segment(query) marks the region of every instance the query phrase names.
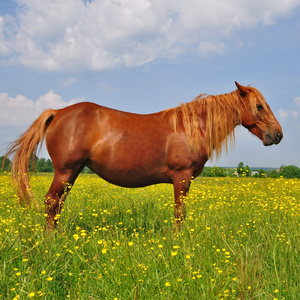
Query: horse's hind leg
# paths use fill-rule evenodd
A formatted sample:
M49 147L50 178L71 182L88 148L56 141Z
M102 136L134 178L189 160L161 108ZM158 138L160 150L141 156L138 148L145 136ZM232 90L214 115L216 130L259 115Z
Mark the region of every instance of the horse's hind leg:
M47 216L46 225L46 230L52 230L56 226L57 222L56 215L60 213L63 204L66 197L77 177L81 171L83 167L79 166L78 168L65 170L64 171L56 170L54 176L52 183L45 197L45 203Z

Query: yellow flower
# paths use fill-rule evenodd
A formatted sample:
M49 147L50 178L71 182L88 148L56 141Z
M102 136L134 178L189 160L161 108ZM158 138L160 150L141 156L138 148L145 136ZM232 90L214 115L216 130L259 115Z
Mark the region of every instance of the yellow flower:
M101 250L102 254L104 254L108 251L106 250L108 249L104 248Z
M19 276L21 275L21 272L17 272L16 275Z
M168 287L172 285L171 284L170 282L166 282L165 285L166 286Z
M130 246L133 246L133 242L128 242L129 247Z
M171 256L176 256L178 253L176 251L172 252L174 251L171 251Z
M78 234L74 234L73 237L76 241L79 239L79 235Z
M46 280L50 282L51 281L53 280L53 277L48 277Z
M44 270L40 272L42 273L40 274L45 274L47 272Z
M30 297L34 297L35 295L34 291L33 293L32 291L29 295Z

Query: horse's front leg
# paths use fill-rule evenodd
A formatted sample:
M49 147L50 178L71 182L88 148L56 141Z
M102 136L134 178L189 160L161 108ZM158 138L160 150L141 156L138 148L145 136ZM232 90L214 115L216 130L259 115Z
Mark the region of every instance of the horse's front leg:
M174 216L175 218L175 224L178 228L180 225L184 221L186 214L186 210L185 205L186 197L190 187L191 183L191 175L189 174L180 174L180 175L176 177L173 183L174 188L175 204Z

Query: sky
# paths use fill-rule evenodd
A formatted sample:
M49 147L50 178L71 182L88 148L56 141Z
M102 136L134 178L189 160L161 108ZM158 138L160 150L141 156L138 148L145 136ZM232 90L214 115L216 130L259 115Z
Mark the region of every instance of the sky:
M260 140L241 126L236 127L236 142L234 148L217 160L209 161L206 166L216 166L236 167L240 161L252 167L268 167L277 168L282 165L300 165L300 0L208 0L112 0L16 0L0 0L0 155L4 155L9 143L17 139L39 115L44 110L50 108L58 109L82 101L89 101L121 110L138 113L150 113L160 111L192 100L201 93L216 95L230 92L236 89L234 81L246 86L250 84L260 90L282 126L284 137L279 145L265 147ZM38 157L49 157L45 149Z

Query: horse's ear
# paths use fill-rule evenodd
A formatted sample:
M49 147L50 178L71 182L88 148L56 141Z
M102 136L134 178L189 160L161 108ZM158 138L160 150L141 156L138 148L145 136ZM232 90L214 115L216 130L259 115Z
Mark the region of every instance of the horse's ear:
M241 85L235 81L236 87L237 85L238 91L239 91L241 96L244 97L246 96L247 92L247 88Z

